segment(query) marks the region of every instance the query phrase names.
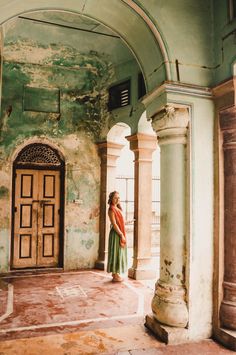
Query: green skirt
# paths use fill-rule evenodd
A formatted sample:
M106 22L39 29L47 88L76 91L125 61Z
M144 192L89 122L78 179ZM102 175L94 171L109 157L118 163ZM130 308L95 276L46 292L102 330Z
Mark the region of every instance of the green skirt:
M120 244L120 238L113 228L111 228L109 236L108 255L107 272L118 273L123 273L127 271L127 247L121 247Z

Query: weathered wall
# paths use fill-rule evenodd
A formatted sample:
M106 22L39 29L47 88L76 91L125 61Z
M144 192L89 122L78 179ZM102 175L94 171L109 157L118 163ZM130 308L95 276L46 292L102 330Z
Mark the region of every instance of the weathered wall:
M236 60L235 47L235 37L236 19L230 20L229 13L229 0L214 0L214 29L215 33L214 37L215 53L214 51L215 64L216 68L215 73L214 84L216 85L220 82L225 80L233 76L233 64Z
M213 78L213 63L214 59L213 54L213 20L211 4L211 0L181 0L177 1L165 0L136 0L146 11L162 34L165 41L170 61L172 80L178 81L175 60L179 61L179 79L181 82L207 86L211 85Z
M99 188L100 164L95 143L99 136L101 128L107 118L107 92L104 87L104 83L110 83L114 78L114 70L106 56L91 52L90 54L79 53L72 47L59 42L55 31L47 35L40 32L40 37L44 35L49 44L33 39L29 40L20 36L16 38L11 28L11 37L5 37L4 51L1 124L0 153L1 174L0 185L0 236L0 259L1 271L8 271L10 254L11 212L12 155L19 145L36 136L39 141L45 138L59 147L66 157L66 191L64 261L66 269L92 267L97 256L98 240ZM27 87L33 87L30 98L25 95ZM42 89L48 90L48 97L42 97ZM59 91L60 95L51 94L54 90ZM78 199L82 200L80 204L74 203Z
M99 204L100 172L99 174L100 162L97 153L96 147L91 141L85 133L70 134L58 140L66 152L67 159L66 174L66 197L65 220L64 267L66 269L88 268L93 267L97 256L99 232Z
M168 78L170 79L169 70L168 59L165 47L160 34L154 29L153 33L147 24L149 21L145 13L140 14L141 9L135 10L135 3L122 1L99 0L99 6L94 6L94 0L81 1L79 0L68 0L66 4L64 0L50 0L42 4L42 1L24 2L17 0L11 3L9 0L1 0L0 24L1 24L15 16L29 12L41 10L47 11L48 10L56 9L62 13L68 12L77 14L79 13L86 17L96 20L108 27L121 37L135 55L140 65L143 69L147 84L148 89L151 90Z

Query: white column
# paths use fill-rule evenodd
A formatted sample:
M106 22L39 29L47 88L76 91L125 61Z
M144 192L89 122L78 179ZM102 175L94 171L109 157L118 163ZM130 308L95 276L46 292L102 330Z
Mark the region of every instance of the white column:
M157 134L161 152L161 167L160 171L161 187L161 212L160 235L160 277L156 284L155 294L152 303L153 316L146 316L146 325L152 330L160 336L162 332L158 324L162 324L173 327L186 327L188 322L188 312L186 300L186 207L186 158L186 150L189 115L187 108L175 108L171 106L166 106L163 110L157 113L152 119L152 125Z

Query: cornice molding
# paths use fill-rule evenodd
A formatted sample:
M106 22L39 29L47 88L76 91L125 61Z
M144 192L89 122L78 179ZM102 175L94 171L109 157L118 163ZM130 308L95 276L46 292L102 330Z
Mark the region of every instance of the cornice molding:
M145 106L146 107L155 99L162 95L164 93L171 93L182 94L191 96L195 97L199 97L208 99L212 99L213 97L211 88L194 85L178 83L179 82L170 82L166 81L161 85L145 96L143 97L142 102Z

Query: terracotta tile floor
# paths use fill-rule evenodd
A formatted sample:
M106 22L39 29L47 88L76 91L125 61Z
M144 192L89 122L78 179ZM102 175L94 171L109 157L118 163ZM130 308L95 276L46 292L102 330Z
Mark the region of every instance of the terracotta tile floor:
M0 283L0 355L11 354L37 355L43 353L47 355L55 354L59 355L86 354L154 354L225 354L231 352L210 340L189 344L175 346L165 345L152 336L144 326L144 316L151 311L150 307L153 294L153 283L143 283L132 280L126 280L122 283L112 283L109 275L104 272L95 270L87 270L76 272L38 273L34 274L26 273L3 277Z

